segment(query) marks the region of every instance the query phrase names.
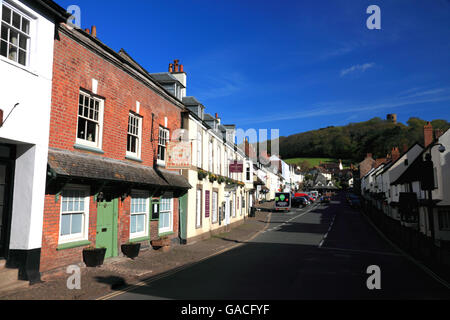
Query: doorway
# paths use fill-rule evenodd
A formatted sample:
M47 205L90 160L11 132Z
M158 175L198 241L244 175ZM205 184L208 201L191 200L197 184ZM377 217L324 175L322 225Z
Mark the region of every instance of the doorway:
M118 239L118 232L117 228L118 216L118 199L113 199L110 193L100 193L97 197L97 224L96 247L99 248L106 248L105 258L108 258L118 256L118 247L117 243Z
M0 259L7 258L9 246L10 232L12 213L13 185L14 177L14 166L15 150L14 146L0 144Z

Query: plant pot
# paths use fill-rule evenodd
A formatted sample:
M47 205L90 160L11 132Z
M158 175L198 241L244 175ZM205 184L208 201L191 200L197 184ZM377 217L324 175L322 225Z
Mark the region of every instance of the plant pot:
M87 267L96 267L102 265L104 261L105 254L107 249L105 248L97 248L95 249L83 250L83 260Z
M139 254L141 246L141 243L132 243L130 244L125 244L121 245L121 249L123 254L129 258L133 259L137 257Z
M171 242L170 239L157 239L159 240L155 240L151 241L151 244L153 248L157 250L166 247L170 247Z

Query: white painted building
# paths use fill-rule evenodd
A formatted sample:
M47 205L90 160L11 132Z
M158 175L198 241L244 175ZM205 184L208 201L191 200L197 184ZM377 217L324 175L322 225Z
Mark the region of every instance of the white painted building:
M50 117L55 24L66 19L65 11L53 2L36 0L23 2L18 0L0 0L1 33L0 48L0 108L3 112L4 122L0 129L0 183L1 189L0 218L0 259L6 258L8 267L18 267L21 280L39 281L39 262L42 237L44 202L46 182Z

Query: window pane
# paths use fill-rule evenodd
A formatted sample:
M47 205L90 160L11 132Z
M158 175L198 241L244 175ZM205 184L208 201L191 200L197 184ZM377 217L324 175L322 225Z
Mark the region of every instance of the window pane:
M15 28L20 29L21 17L20 15L14 12L13 13L13 19L12 24Z
M29 39L25 36L24 35L20 35L19 40L19 47L22 49L26 50L27 46L27 39Z
M11 22L11 10L8 8L4 6L2 8L2 20L8 23L9 25Z
M74 211L74 203L72 198L71 198L69 199L68 200L68 211L70 212Z
M21 30L27 34L29 34L29 26L30 24L28 20L22 17L22 26Z
M5 56L3 57L7 57L7 43L3 41L1 41L0 46L0 55Z
M96 132L97 124L93 122L89 121L88 120L87 131L87 140L91 142L96 142Z
M15 47L11 45L9 47L9 53L8 57L10 60L17 61L17 47Z
M70 233L70 216L72 215L62 215L61 222L61 234L62 236L71 234Z
M72 216L72 220L71 233L73 234L77 234L82 232L82 221L83 215L81 214L73 214Z
M131 215L130 224L130 232L132 233L136 233L136 215Z
M78 121L78 133L77 137L80 139L86 140L86 122L88 121L82 118L79 118Z
M3 26L1 28L1 39L7 41L8 39L8 28L7 28Z
M137 232L144 232L145 230L145 215L137 215Z
M22 50L19 50L19 61L18 61L20 64L25 66L26 64L26 52Z

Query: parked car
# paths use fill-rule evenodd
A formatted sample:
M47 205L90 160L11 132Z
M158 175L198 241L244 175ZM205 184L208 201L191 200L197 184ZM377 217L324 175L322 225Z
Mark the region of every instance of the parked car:
M309 201L306 198L302 197L294 197L292 200L292 207L307 207L305 206L309 205Z
M331 197L327 196L323 196L321 199L321 202L324 203L330 203L331 201Z

